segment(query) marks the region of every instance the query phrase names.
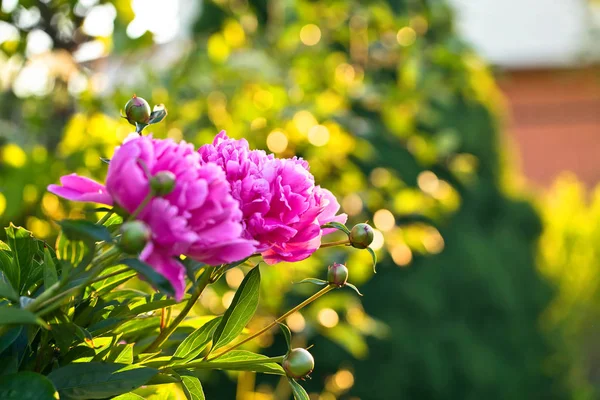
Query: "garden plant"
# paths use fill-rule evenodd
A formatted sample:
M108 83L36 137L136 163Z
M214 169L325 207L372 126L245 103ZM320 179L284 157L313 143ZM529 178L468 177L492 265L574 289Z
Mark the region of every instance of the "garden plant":
M124 117L137 129L116 149L111 159L102 159L108 165L105 185L73 173L48 187L49 192L69 200L96 204L95 212L104 214L96 224L83 218L57 221L61 230L55 245L36 238L26 229L12 225L6 228L7 243L0 242L0 350L3 374L0 380L0 399L141 399L134 391L142 386L179 383L188 399L204 399L201 376L207 370L249 371L286 376L296 400L309 398L298 381L309 377L316 363L307 348L292 348L291 334L284 319L332 290L348 287L361 294L348 280L349 270L344 264L330 264L326 279L307 278L298 283L315 284L319 291L254 333L243 331L258 307L262 268L273 268L279 261L294 262L306 259L318 250L336 246L346 246L371 252L375 267L376 257L370 246L374 231L366 222L347 229L345 214L338 214L340 206L332 192L316 184L307 162L300 158L278 158L261 150L251 150L245 140L230 139L223 131L210 143L195 149L192 144L145 135L144 127L161 121L168 113L162 105L151 110L146 100L135 96L126 104ZM224 315L207 315L190 334L173 339L204 290L233 268L244 266L247 272ZM242 346L267 331L280 328L288 346L286 353L271 357L244 350ZM123 287L129 280L140 279L150 284L146 291ZM325 240L326 235L340 230L343 240ZM180 303L184 306L172 312L173 307Z

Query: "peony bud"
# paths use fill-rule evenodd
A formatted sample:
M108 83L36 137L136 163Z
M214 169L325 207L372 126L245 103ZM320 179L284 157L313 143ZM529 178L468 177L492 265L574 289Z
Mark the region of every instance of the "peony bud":
M150 121L151 110L150 106L146 100L140 97L134 96L126 103L125 108L126 117L129 123L133 125L140 124L146 124Z
M175 187L176 176L172 172L168 171L160 171L152 177L150 181L150 185L154 195L159 196L163 196L167 195L173 191Z
M151 230L144 222L137 220L135 221L127 222L122 225L121 232L120 247L127 253L132 254L136 254L142 251L151 237Z
M328 267L328 272L327 277L328 283L341 287L345 286L348 278L348 268L342 264L334 263Z
M314 358L306 349L300 348L296 348L291 350L285 357L282 364L283 368L288 376L297 379L302 379L311 373L314 368Z
M351 245L356 248L363 249L367 248L372 242L374 237L374 233L373 228L369 225L365 223L359 223L353 227L350 233L349 237Z

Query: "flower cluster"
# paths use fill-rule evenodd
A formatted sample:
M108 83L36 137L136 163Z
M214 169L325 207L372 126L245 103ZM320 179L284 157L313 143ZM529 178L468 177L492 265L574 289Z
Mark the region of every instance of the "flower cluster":
M140 254L140 258L169 280L174 286L177 298L181 298L185 290L185 270L179 259L180 254L211 265L235 262L260 252L265 262L272 264L282 261L298 261L309 257L320 245L322 235L330 232L321 229L321 225L333 221L345 223L346 215L337 215L339 204L331 192L316 185L305 161L299 158L279 159L258 150L250 150L246 140L231 140L222 131L212 143L195 150L191 144L135 135L130 136L116 151L110 163L105 185L75 174L63 176L60 185L49 185L48 191L70 200L100 203L117 206L134 218L145 223L150 229L150 239ZM156 189L164 179L175 183L163 191Z

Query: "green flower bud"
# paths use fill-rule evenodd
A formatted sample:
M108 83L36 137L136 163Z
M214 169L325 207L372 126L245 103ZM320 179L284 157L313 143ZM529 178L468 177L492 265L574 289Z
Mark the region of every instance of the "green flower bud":
M151 230L144 222L137 220L124 223L121 228L121 232L120 247L127 253L132 254L136 254L142 251L151 237Z
M312 372L315 364L313 356L306 349L300 348L294 348L285 357L282 364L283 368L288 376L296 379L300 379L304 378Z
M129 123L133 125L140 124L147 124L150 118L151 112L150 106L146 100L140 97L134 96L126 103L125 108L126 117Z
M359 223L353 227L350 233L349 237L351 245L356 248L363 249L367 248L372 242L374 237L374 233L373 228L369 225L365 223Z
M348 278L348 270L346 266L342 264L334 263L328 267L328 271L327 278L329 284L335 285L339 287L343 287L346 283Z
M153 192L156 196L163 196L167 195L173 191L175 187L176 180L176 176L172 172L168 171L160 171L151 178L150 183L151 188Z

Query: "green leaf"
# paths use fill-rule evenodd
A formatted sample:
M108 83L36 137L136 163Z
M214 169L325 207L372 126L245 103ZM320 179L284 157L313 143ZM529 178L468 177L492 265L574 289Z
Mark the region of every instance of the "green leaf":
M115 397L113 397L113 400L144 400L144 398L134 393L126 393Z
M80 240L85 241L90 240L94 240L95 242L102 241L109 243L113 241L112 237L104 225L98 225L92 222L85 220L67 220L69 219L58 222L68 239L73 240Z
M295 380L291 378L288 378L288 381L292 389L292 392L295 400L310 400L309 396L308 395L304 388Z
M221 317L218 317L207 322L188 336L184 340L177 348L173 356L174 359L179 358L183 362L191 360L199 355L210 341L216 328L221 321Z
M61 231L58 236L56 244L56 250L57 258L61 261L61 279L64 281L68 277L70 272L74 267L83 268L87 266L93 259L95 247L95 240L89 240L85 241L77 240L70 240L65 233Z
M206 366L214 369L218 369L236 371L249 371L280 375L285 375L285 372L281 366L276 362L264 362L269 359L269 357L248 351L242 350L233 350L219 357L215 361L206 362Z
M153 300L155 301L150 300L148 303L144 304L137 305L130 310L129 313L131 315L137 315L163 308L168 307L172 305L177 304L177 301L173 299L164 299L162 300ZM187 300L185 296L182 300L183 301Z
M17 326L7 331L1 336L0 337L0 354L6 350L6 349L12 345L12 344L18 337L21 333L23 329L23 327L21 326Z
M152 268L148 265L141 261L133 258L121 260L121 263L127 265L148 280L151 285L157 289L165 293L170 295L174 295L175 291L171 283L163 276L158 273Z
M6 278L11 284L13 288L19 288L20 278L20 274L19 267L13 256L12 250L10 248L6 243L0 241L0 269L4 274Z
M44 263L43 267L44 275L44 284L47 289L54 284L58 282L58 276L55 264L51 254L48 248L44 248Z
M39 325L46 326L43 320L42 320L33 313L27 310L16 307L0 307L0 325L19 324L34 324Z
M20 294L30 280L30 276L35 269L34 265L34 257L38 249L36 241L31 232L21 227L16 227L11 223L9 227L5 228L8 244L12 250L14 265L18 271L12 271L6 275Z
M348 235L350 234L350 230L343 224L338 222L330 222L321 226L322 229L331 228L336 229L340 231L342 231Z
M7 279L2 271L0 271L0 298L5 298L10 300L14 302L19 302L19 296L18 294Z
M310 283L315 284L321 286L326 285L329 283L326 281L314 278L306 278L294 284Z
M112 362L126 364L133 364L133 344L125 344L123 345L118 345L112 348L108 360Z
M110 159L102 157L100 157L100 159L103 163L110 164Z
M279 323L279 325L281 329L285 339L288 347L288 351L291 350L291 332L287 325L283 324L284 323Z
M148 124L153 124L161 122L167 115L167 111L163 104L158 104L160 105L155 105L151 114L150 115L149 119Z
M101 399L129 392L145 384L157 374L158 370L152 368L132 366L124 364L92 362L67 365L51 372L47 377L52 381L62 397L73 399Z
M356 286L350 283L346 282L345 286L349 287L355 291L359 296L363 296L363 295L358 289Z
M50 380L44 376L40 374L32 372L20 372L12 375L0 376L0 399L5 400L56 400L58 395L54 386Z
M205 396L203 390L200 380L196 377L191 375L181 375L182 386L185 394L188 400L205 400Z
M370 254L373 260L373 269L374 273L376 273L377 257L375 252L372 248L368 247L366 249Z
M211 352L229 343L239 335L255 313L258 305L260 284L260 271L257 265L245 277L235 294L231 304L224 314L220 323L213 334L213 345Z

